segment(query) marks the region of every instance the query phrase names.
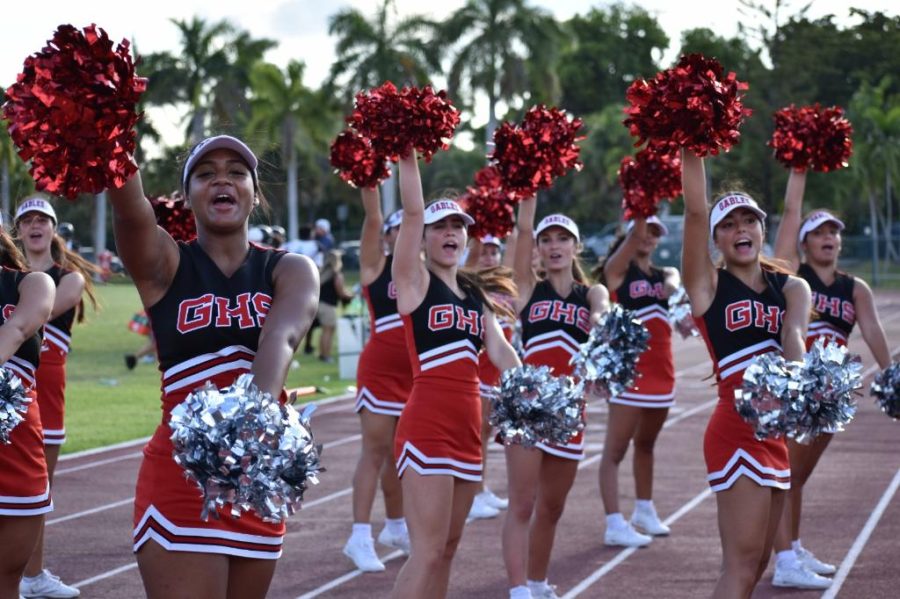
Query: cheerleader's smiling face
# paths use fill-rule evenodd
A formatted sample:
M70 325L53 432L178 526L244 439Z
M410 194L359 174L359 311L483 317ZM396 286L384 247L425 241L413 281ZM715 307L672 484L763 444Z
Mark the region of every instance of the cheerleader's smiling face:
M210 151L199 160L191 172L188 181L187 193L190 206L194 213L198 226L209 230L225 232L246 224L249 214L257 203L254 181L249 167L236 151L221 148Z
M714 242L727 264L742 265L748 265L758 260L763 240L763 225L757 215L751 210L740 208L732 211L717 224L714 231Z
M27 252L34 253L41 253L45 251L50 247L55 231L55 221L49 216L40 212L32 211L24 214L16 221L17 234Z
M542 264L548 272L570 270L578 250L578 243L574 235L564 228L559 226L552 226L539 233L537 240L537 246Z
M842 247L842 240L841 231L837 224L829 221L807 233L801 247L808 261L815 264L825 266L836 264Z
M460 216L449 216L425 227L423 243L426 258L437 265L443 267L450 267L457 266L467 242L467 226Z

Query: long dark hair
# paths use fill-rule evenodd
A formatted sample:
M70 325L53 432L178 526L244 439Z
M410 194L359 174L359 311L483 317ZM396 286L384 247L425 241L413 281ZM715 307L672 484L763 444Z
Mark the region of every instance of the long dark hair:
M12 238L6 230L0 227L0 266L15 270L24 271L28 270L27 263L22 253Z
M515 319L515 313L507 306L492 299L488 294L493 293L517 298L518 292L513 279L513 271L507 267L497 266L480 271L464 269L458 269L456 277L457 283L463 291L472 295L487 306L492 312Z
M84 292L87 294L94 312L98 310L98 303L93 280L93 276L102 272L100 268L67 247L64 239L59 235L54 233L51 243L51 256L54 262L62 268L80 273L84 280ZM84 302L82 298L76 306L76 322L81 323L84 319Z

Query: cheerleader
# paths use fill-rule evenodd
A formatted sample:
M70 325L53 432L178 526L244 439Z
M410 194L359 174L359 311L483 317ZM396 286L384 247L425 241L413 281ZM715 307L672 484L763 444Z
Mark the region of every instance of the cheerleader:
M171 410L207 380L219 388L231 385L240 374L250 372L261 391L280 396L293 354L316 312L318 278L316 266L308 258L249 244L247 219L262 200L256 171L257 158L241 140L225 135L204 139L190 151L181 174L184 194L196 220L197 239L189 243L177 243L157 225L152 207L145 198L139 173L131 177L120 189L110 189L118 251L137 288L152 325L162 376L163 419L144 451L136 489L133 541L139 567L148 598L189 597L265 597L279 555L286 526L264 522L252 512L235 519L225 510L204 522L200 517L203 502L196 486L173 460L168 422Z
M353 518L352 533L342 551L364 572L382 571L386 568L375 553L370 521L372 508L380 476L384 496L386 516L385 525L378 537L379 543L409 552L409 538L402 505L402 493L392 457L394 436L396 425L412 387L412 374L402 320L397 310L396 289L391 276L394 249L402 216L399 210L383 220L378 191L374 188L364 188L361 192L365 213L360 244L360 282L368 307L371 334L358 361L356 411L359 415L362 434L361 452L353 479Z
M709 485L716 494L723 563L713 597L749 597L767 565L791 476L786 443L781 439L756 440L750 425L741 419L734 407L734 392L741 384L744 370L756 355L781 351L788 360L802 360L810 304L809 287L802 279L786 274L761 257L765 213L749 195L732 191L717 199L709 211L706 199L706 179L702 160L689 151L683 151L682 178L685 201L682 273L694 316L713 360L720 397L703 437ZM708 244L710 237L722 257L722 267L714 266Z
M20 580L41 534L45 514L53 510L52 506L39 407L35 390L35 377L39 362L41 343L40 330L50 316L54 303L55 287L51 278L43 272L25 273L27 266L23 257L5 230L0 226L0 301L5 308L0 312L0 364L20 380L31 400L23 419L11 432L8 444L0 442L0 597L7 599L19 597Z
M570 359L588 338L591 327L608 309L609 297L604 285L587 285L577 257L580 246L579 230L575 222L559 213L546 217L534 229L535 201L533 197L520 203L518 219L518 238L515 263L515 281L519 292L517 308L522 322L522 340L525 363L550 366L555 376L571 374ZM502 531L504 560L509 580L511 598L555 598L555 591L546 579L557 523L563 512L566 498L576 476L578 463L584 457L584 432L579 432L567 445L561 446L539 443L536 448L527 449L515 444L506 448L510 509ZM538 279L533 267L532 252L535 241L546 278Z
M482 474L480 427L481 413L478 374L478 353L483 344L493 363L502 371L521 364L499 327L494 311L499 309L482 290L480 277L457 268L467 240L467 226L474 222L453 200L441 199L425 207L415 151L400 162L400 191L403 213L391 271L397 291L397 308L402 317L413 373L413 388L398 424L395 441L395 455L403 490L403 505L409 528L412 554L395 579L394 596L398 598L441 598L447 593L451 563ZM424 262L419 255L424 248Z
M52 487L53 477L61 446L65 441L64 413L65 408L66 360L70 345L72 326L76 320L83 321L83 295L86 291L94 309L97 305L93 289L92 275L101 271L66 247L65 241L56 234L57 218L53 207L44 197L36 196L22 202L17 209L15 218L16 234L30 270L49 274L57 288L50 321L45 325L40 364L36 377L37 399L42 424L49 481ZM48 570L43 569L43 531L24 575L20 590L23 597L78 597L79 589L65 584Z
M605 544L612 546L644 546L650 543L653 535L668 535L671 531L658 517L652 499L652 489L655 443L674 401L675 374L671 343L671 327L668 321L668 296L680 287L680 276L676 268L657 268L650 260L660 240L669 231L656 216L629 221L625 235L611 245L607 259L601 264L599 280L611 290L611 300L634 312L650 333L649 345L638 361L636 385L620 395L610 399L607 426L599 472L600 491L606 514ZM630 522L625 521L619 509L618 470L632 440L634 445L633 467L636 491L635 507ZM636 527L647 534L636 532Z
M788 182L783 216L776 236L775 255L789 265L790 269L807 282L812 290L812 306L817 318L810 324L806 340L807 350L820 336L845 346L857 321L864 340L881 368L886 368L891 360L889 346L876 309L871 288L862 280L837 269L845 223L826 210L815 210L801 220L806 171L792 170ZM822 433L806 445L787 440L792 478L783 517L775 540L776 562L773 584L777 586L821 589L830 586L831 580L820 575L834 574L836 567L818 559L800 542L800 527L803 487L834 435Z

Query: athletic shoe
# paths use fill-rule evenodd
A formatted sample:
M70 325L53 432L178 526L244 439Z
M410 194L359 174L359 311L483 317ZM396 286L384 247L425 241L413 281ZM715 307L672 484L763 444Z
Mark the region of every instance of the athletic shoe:
M608 546L641 547L648 545L652 542L652 537L638 532L633 528L631 524L627 524L624 528L615 528L607 527L605 533L604 544Z
M137 359L135 355L131 354L126 354L124 358L126 366L129 370L133 370L137 363Z
M642 530L647 534L653 536L666 536L671 533L671 529L660 520L654 508L640 510L635 509L630 521L631 525Z
M500 498L491 491L487 489L486 490L478 494L490 506L498 510L505 510L508 508L509 500L508 499Z
M551 585L544 581L539 582L528 581L527 584L533 599L559 599L559 596L555 593L556 588L555 585Z
M374 543L371 537L356 538L351 536L343 548L343 553L352 560L356 568L364 572L380 572L385 570L385 566L380 560L376 554L374 548Z
M773 586L807 589L826 589L830 587L832 580L821 576L807 569L798 561L791 566L780 565L776 562L775 572L773 578Z
M380 533L377 539L379 543L403 551L407 556L410 552L410 541L408 532L404 530L403 534L395 534L390 532L386 526Z
M80 593L79 589L65 584L61 581L59 577L52 574L48 569L44 569L37 577L23 577L20 583L19 590L20 594L26 598L42 598L63 599L79 597Z
M484 519L488 519L496 517L499 515L499 510L488 503L484 498L482 492L476 495L474 499L468 515L468 520Z
M837 569L835 565L830 564L823 562L818 559L808 550L802 547L799 549L793 549L798 559L803 566L816 574L823 575L830 575L835 573Z

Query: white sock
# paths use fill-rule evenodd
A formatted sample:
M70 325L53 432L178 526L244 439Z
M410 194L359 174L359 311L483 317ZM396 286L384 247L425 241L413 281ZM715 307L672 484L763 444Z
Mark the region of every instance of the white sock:
M655 508L652 499L650 500L637 499L635 502L635 507L636 511L647 513L655 513Z
M397 519L385 518L385 527L391 534L398 535L407 534L407 527L405 518L402 517Z
M527 580L527 584L529 588L544 589L549 586L547 578L541 581Z
M801 551L803 548L800 539L795 539L797 540L792 541L791 545L793 550L797 552Z
M776 557L777 562L776 565L778 566L790 568L795 566L797 559L796 555L792 549L777 552Z
M622 529L627 527L627 523L622 514L620 513L613 513L606 516L606 524L608 528L617 529Z
M510 588L509 593L509 599L532 599L532 595L530 590L528 586L522 585Z
M352 527L352 531L351 538L372 538L372 529L370 523L353 523Z

